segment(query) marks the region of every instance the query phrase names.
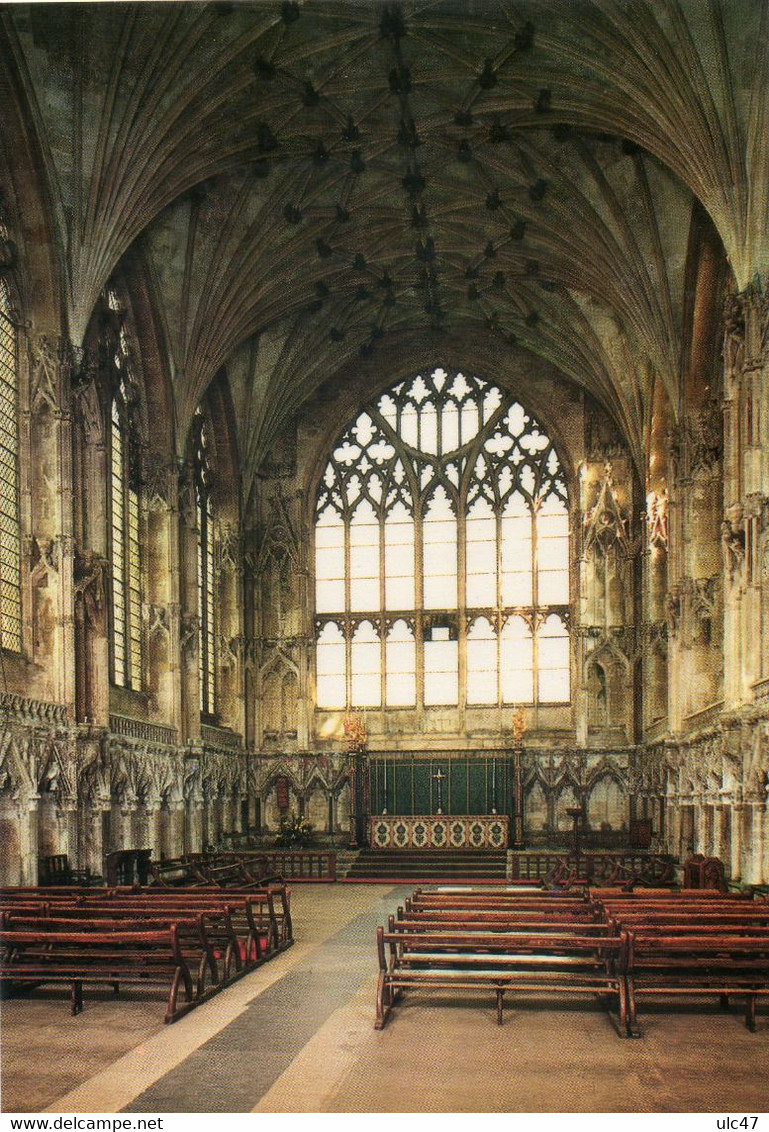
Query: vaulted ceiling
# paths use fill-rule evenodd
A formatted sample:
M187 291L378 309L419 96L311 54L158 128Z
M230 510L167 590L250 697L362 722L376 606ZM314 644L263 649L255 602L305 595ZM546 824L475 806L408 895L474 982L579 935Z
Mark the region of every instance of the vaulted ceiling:
M353 359L383 364L403 337L487 335L505 350L525 350L545 358L600 400L619 423L635 452L643 452L656 387L666 390L674 412L678 402L686 258L693 201L699 202L719 232L738 290L769 265L769 4L764 0L443 0L386 4L288 0L284 3L31 5L4 9L6 64L14 70L39 147L53 214L68 329L81 342L100 291L131 248L152 278L165 335L181 452L193 409L214 375L225 366L238 410L240 452L249 473L292 414L325 382Z

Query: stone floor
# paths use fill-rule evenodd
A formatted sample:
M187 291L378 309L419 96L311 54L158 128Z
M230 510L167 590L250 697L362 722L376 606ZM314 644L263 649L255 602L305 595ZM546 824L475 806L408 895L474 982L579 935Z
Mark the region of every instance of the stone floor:
M407 889L349 885L295 887L292 905L297 942L294 947L170 1027L163 1027L161 999L128 994L118 1002L108 993L87 992L85 1012L73 1019L63 997L44 993L2 1003L1 1083L3 1112L665 1112L765 1112L769 1107L765 1057L769 1018L762 1012L757 1034L747 1032L738 1010L726 1015L707 1003L678 1014L668 1008L644 1008L642 1040L619 1040L611 1018L585 1001L507 1005L504 1026L497 1027L492 996L468 994L456 1000L409 995L380 1033L373 1029L376 970L373 927L400 903Z

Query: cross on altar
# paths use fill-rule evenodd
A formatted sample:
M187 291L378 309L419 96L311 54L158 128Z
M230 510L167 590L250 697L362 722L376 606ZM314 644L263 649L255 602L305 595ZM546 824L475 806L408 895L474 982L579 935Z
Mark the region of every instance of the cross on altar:
M437 803L436 814L442 814L442 782L447 776L439 769L437 773L432 775L433 780L437 781Z

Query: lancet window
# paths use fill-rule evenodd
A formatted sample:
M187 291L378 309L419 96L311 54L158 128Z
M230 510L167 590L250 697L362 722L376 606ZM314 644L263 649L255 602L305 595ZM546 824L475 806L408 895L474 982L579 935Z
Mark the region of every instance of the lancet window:
M112 332L105 336L109 348L113 390L110 421L110 539L112 678L116 685L139 691L142 687L142 558L139 437L137 420L138 390L132 367L131 350L117 295L109 289L106 294L107 307L114 317L110 322Z
M213 476L210 425L202 408L198 406L193 419L193 461L195 484L197 540L197 589L199 628L200 711L205 716L215 716L217 697L215 653L216 627L216 609L214 579L214 535Z
M569 702L569 524L567 486L555 447L538 422L515 400L484 379L440 369L399 383L365 408L339 438L325 467L317 499L315 529L316 699L318 708L480 706Z
M9 290L4 280L0 280L0 552L0 644L2 648L17 652L21 651L22 641L20 511L19 506L19 424L18 401L18 349L16 325Z

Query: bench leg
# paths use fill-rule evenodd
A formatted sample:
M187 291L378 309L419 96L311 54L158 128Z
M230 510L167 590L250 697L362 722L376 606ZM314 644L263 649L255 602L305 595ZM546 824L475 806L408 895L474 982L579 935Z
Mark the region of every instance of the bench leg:
M83 1008L83 1001L82 980L73 980L71 988L71 1012L73 1016L82 1012Z
M501 1026L503 1023L503 1006L504 990L501 988L496 988L497 1010L497 1024Z
M725 1010L729 1010L729 994L721 994L719 997L719 1004L721 1009Z
M626 981L621 975L618 980L618 1000L620 1037L630 1037L628 1009L628 999Z
M626 982L627 1004L626 1008L627 1012L627 1033L629 1037L640 1037L641 1035L637 1023L637 1013L634 988L632 978L627 978Z
M745 1019L747 1028L753 1033L756 1029L756 1002L757 996L754 994L748 994L746 997L746 1010Z
M374 1028L378 1030L383 1029L392 1007L392 990L386 985L385 972L380 970L377 989L376 1004L376 1011Z

